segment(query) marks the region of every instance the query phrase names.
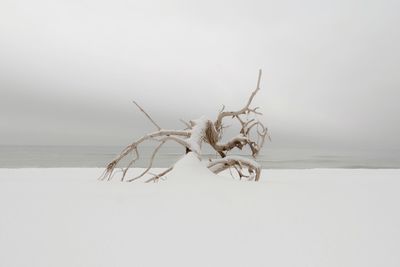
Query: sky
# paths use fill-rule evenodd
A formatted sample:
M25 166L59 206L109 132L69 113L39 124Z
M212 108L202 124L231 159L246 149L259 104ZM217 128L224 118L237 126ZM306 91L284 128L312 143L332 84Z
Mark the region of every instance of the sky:
M278 147L338 147L364 149L388 148L400 150L400 74L400 28L400 1L381 0L313 1L127 1L117 0L55 1L1 0L0 5L0 145L124 145L155 128L131 102L135 99L164 128L182 128L179 119L194 119L203 115L214 119L222 105L233 110L241 108L256 85L258 69L263 68L262 87L253 104L261 107L264 114L261 119L268 127L272 138L272 145Z

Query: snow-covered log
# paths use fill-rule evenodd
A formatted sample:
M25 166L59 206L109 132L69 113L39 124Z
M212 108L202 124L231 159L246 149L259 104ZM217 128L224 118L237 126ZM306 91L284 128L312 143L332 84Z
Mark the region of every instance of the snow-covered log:
M251 107L252 102L257 93L260 89L262 70L259 71L256 88L251 94L244 107L235 111L225 111L225 105L219 113L216 119L212 120L204 116L197 119L191 120L188 123L183 121L187 128L183 130L172 130L162 129L150 116L144 109L135 102L134 103L145 115L157 129L156 131L145 135L129 145L113 160L107 166L100 180L109 180L114 177L115 171L122 159L130 157L128 164L122 170L121 181L135 181L147 175L152 167L154 159L161 147L167 142L173 142L186 148L186 153L193 152L200 157L202 156L202 146L203 142L207 143L217 152L220 157L219 159L209 159L208 169L217 174L227 169L236 171L240 178L258 181L261 173L261 166L254 160L262 148L266 137L269 137L267 130L263 123L258 120L258 116L262 114L258 111L259 107ZM146 141L155 141L159 143L155 148L152 154L147 168L138 176L125 179L128 171L140 157L138 146ZM235 121L239 124L240 129L238 135L226 141L222 141L224 130L227 128L223 122L228 119ZM247 146L250 150L252 159L241 156L230 155L237 149L241 150ZM159 174L152 174L152 177L145 181L156 181L161 177L170 172L174 166L172 166Z

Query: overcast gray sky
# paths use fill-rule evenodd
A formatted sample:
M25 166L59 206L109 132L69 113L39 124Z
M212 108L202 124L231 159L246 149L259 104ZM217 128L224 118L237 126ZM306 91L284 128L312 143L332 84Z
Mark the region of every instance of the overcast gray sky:
M255 102L261 106L275 146L297 145L311 147L323 144L364 148L391 147L400 148L400 73L400 15L400 1L353 1L214 1L107 1L91 0L85 1L1 0L0 5L0 144L76 145L123 145L145 132L154 129L130 101L135 99L165 128L180 126L178 118L191 119L203 114L213 117L223 104L232 109L241 107L254 87L258 68L264 69L262 88Z

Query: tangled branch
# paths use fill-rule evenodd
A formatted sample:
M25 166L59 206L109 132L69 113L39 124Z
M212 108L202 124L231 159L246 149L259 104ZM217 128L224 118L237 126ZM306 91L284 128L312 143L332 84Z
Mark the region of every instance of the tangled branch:
M161 147L167 142L173 142L185 148L187 153L192 151L201 157L201 147L204 142L209 144L219 155L219 159L210 160L208 167L211 171L217 174L225 170L235 171L240 179L245 179L258 181L260 177L261 167L255 160L239 156L227 155L235 149L241 150L247 146L251 151L251 155L254 159L258 155L264 144L266 137L270 138L267 129L263 123L259 121L258 116L263 114L258 111L260 107L251 107L253 100L260 89L262 71L259 70L256 87L251 94L244 107L236 111L225 111L225 106L222 107L217 117L214 121L204 117L194 120L188 122L181 120L186 127L184 130L166 130L161 128L151 117L145 110L134 101L133 102L145 115L158 130L143 136L126 147L121 152L117 157L108 164L100 180L112 180L118 166L122 160L131 157L126 167L122 168L121 181L132 182L144 177L147 173L153 176L145 182L157 181L173 169L173 165L159 174L153 174L149 172L153 165L154 160ZM140 157L138 146L147 141L155 141L159 143L152 152L147 168L137 176L129 179L125 179L128 171ZM222 141L223 132L226 127L222 122L229 118L238 123L240 128L238 135L226 141Z

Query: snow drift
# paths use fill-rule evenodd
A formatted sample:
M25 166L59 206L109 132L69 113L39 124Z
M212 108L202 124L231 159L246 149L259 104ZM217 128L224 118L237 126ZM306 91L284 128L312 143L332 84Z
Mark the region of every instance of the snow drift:
M106 183L95 180L101 173L102 169L0 169L0 266L14 267L19 266L97 266L325 266L399 266L400 221L399 202L400 170L349 170L337 169L293 170L265 170L259 183L240 181L212 174L194 155L189 154L177 163L173 171L167 175L167 181L147 184L141 183L129 184L117 182Z

